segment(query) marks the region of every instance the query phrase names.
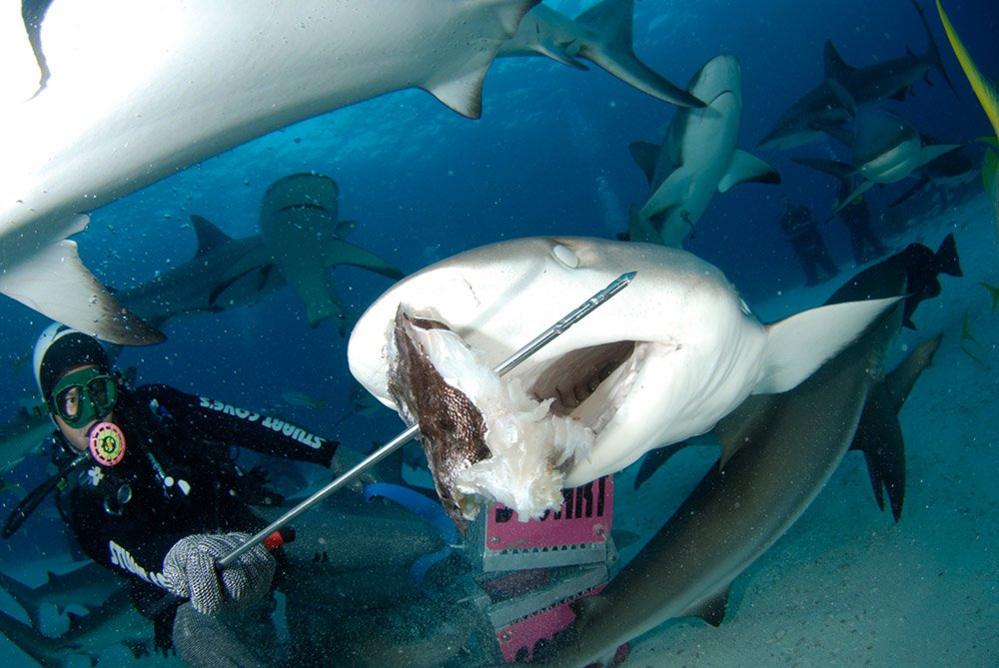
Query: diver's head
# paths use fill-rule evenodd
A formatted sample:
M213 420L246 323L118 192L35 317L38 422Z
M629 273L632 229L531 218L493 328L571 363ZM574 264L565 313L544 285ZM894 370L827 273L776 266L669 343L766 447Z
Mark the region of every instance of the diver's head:
M34 365L35 377L44 402L52 418L69 444L77 451L84 452L88 447L88 432L95 423L110 419L117 400L118 389L105 350L97 340L90 336L61 324L56 323L47 328L38 339L34 352Z

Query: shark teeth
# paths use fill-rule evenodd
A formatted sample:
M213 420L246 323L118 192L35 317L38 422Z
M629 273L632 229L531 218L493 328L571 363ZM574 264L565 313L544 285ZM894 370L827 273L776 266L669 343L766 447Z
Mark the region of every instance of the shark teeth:
M461 337L439 321L412 316L401 306L397 314L394 343L390 348L390 390L405 420L419 423L428 460L439 494L456 522L476 517L482 498L498 501L515 510L522 521L540 517L547 511L561 507L564 472L573 461L587 457L595 438L593 431L574 418L556 414L552 409L555 399L540 401L528 394L519 378L501 379Z

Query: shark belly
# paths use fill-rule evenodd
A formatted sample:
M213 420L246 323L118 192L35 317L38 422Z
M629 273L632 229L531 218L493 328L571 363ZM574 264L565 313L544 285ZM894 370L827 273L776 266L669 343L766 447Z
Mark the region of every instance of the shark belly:
M455 3L444 0L415 0L401 4L387 0L358 0L334 3L308 0L291 4L262 0L185 5L163 0L139 4L118 0L93 6L58 0L49 8L40 32L51 77L35 97L0 109L0 140L6 149L0 167L0 256L6 269L30 258L36 251L80 229L70 217L93 209L227 149L287 124L402 88L421 86L466 115L478 114L478 84L504 39L511 35L530 0L509 0L493 3Z

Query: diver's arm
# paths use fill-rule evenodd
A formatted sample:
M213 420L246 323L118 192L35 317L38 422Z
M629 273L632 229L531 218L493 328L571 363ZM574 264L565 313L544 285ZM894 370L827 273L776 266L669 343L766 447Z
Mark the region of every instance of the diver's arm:
M178 425L190 429L202 439L243 446L263 454L329 466L338 443L313 434L301 427L276 418L233 406L205 397L191 395L165 385L148 385L138 389L137 393L147 404L155 400L157 405L154 409L164 413Z

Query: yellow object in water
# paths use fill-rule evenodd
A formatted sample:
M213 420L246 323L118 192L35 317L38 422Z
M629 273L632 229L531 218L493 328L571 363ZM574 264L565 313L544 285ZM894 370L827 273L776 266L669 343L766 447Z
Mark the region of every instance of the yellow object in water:
M999 139L999 93L994 82L981 73L954 29L939 0L936 4L945 32L965 75L990 121L998 141ZM982 174L986 191L997 210L997 223L999 223L999 165L999 155L989 148L982 169Z

